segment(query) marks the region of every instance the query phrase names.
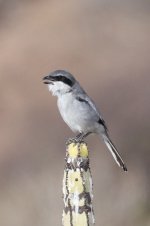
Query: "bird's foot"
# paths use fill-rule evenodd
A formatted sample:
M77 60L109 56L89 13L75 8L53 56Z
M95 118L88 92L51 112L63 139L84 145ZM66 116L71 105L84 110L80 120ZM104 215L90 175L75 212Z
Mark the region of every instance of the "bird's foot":
M68 145L72 143L78 144L76 143L82 143L83 141L84 140L73 138L69 138L66 143L66 145Z
M73 138L69 138L66 143L66 145L68 145L72 143L76 143L74 144L79 143L85 142L83 140L84 136L83 138L82 134L78 134L77 136Z

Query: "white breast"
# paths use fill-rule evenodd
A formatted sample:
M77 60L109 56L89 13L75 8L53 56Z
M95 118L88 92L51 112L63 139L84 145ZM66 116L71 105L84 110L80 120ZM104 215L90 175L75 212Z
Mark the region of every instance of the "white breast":
M95 117L93 117L93 114L95 114L95 112L92 107L89 106L89 105L79 101L75 98L74 97L72 93L68 93L58 97L58 107L61 115L63 119L73 132L86 132L93 131L94 133L95 127Z
M60 113L63 119L73 132L80 132L81 130L81 129L77 122L77 117L75 103L74 98L73 99L72 94L68 93L63 95L58 98L58 102L57 102Z

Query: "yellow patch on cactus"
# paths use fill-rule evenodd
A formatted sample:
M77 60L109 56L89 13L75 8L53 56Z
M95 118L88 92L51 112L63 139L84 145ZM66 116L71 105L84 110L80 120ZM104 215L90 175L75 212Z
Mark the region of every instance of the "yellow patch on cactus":
M84 211L82 214L78 214L78 215L74 212L72 213L73 217L73 226L88 226L87 219L87 217Z
M82 193L84 188L83 187L83 183L80 173L80 171L69 170L68 175L68 188L70 193L74 193L74 192L79 194Z
M81 143L80 146L80 156L83 157L88 157L88 151L87 147L85 143Z
M69 157L76 158L78 155L78 148L76 144L75 143L71 143L70 145L69 143L68 150Z
M72 144L69 144L68 149L68 153L70 157L75 158L79 155L82 157L88 157L88 151L87 147L85 143L76 143L78 144L74 143L70 143Z
M84 211L82 214L76 214L73 210L72 215L72 219L70 219L70 212L67 213L67 215L64 211L63 214L63 225L66 226L70 226L71 224L72 223L73 226L88 226L87 219L87 217ZM70 220L72 220L72 222L70 224Z
M63 217L62 222L64 226L70 226L71 225L70 222L70 212L69 212L66 214L63 210Z

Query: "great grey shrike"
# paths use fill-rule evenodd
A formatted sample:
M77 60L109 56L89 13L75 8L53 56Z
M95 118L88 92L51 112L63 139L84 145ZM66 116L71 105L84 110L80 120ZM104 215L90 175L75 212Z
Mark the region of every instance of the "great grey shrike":
M78 134L72 141L77 142L81 142L87 136L92 133L99 134L101 135L108 149L111 153L115 160L118 165L123 168L124 171L127 171L127 168L116 148L112 142L108 134L108 130L104 120L101 116L94 103L91 99L86 93L72 74L64 70L56 70L43 78L45 84L48 84L48 88L51 93L55 96L57 96L57 102L58 108L63 119L73 132Z

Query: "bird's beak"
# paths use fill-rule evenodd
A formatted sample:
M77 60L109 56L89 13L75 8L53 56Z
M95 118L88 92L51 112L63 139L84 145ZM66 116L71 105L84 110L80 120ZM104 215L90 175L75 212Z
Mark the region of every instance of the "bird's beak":
M43 83L46 84L53 84L52 80L53 82L54 80L54 78L52 76L48 75L49 76L45 76L43 79Z

